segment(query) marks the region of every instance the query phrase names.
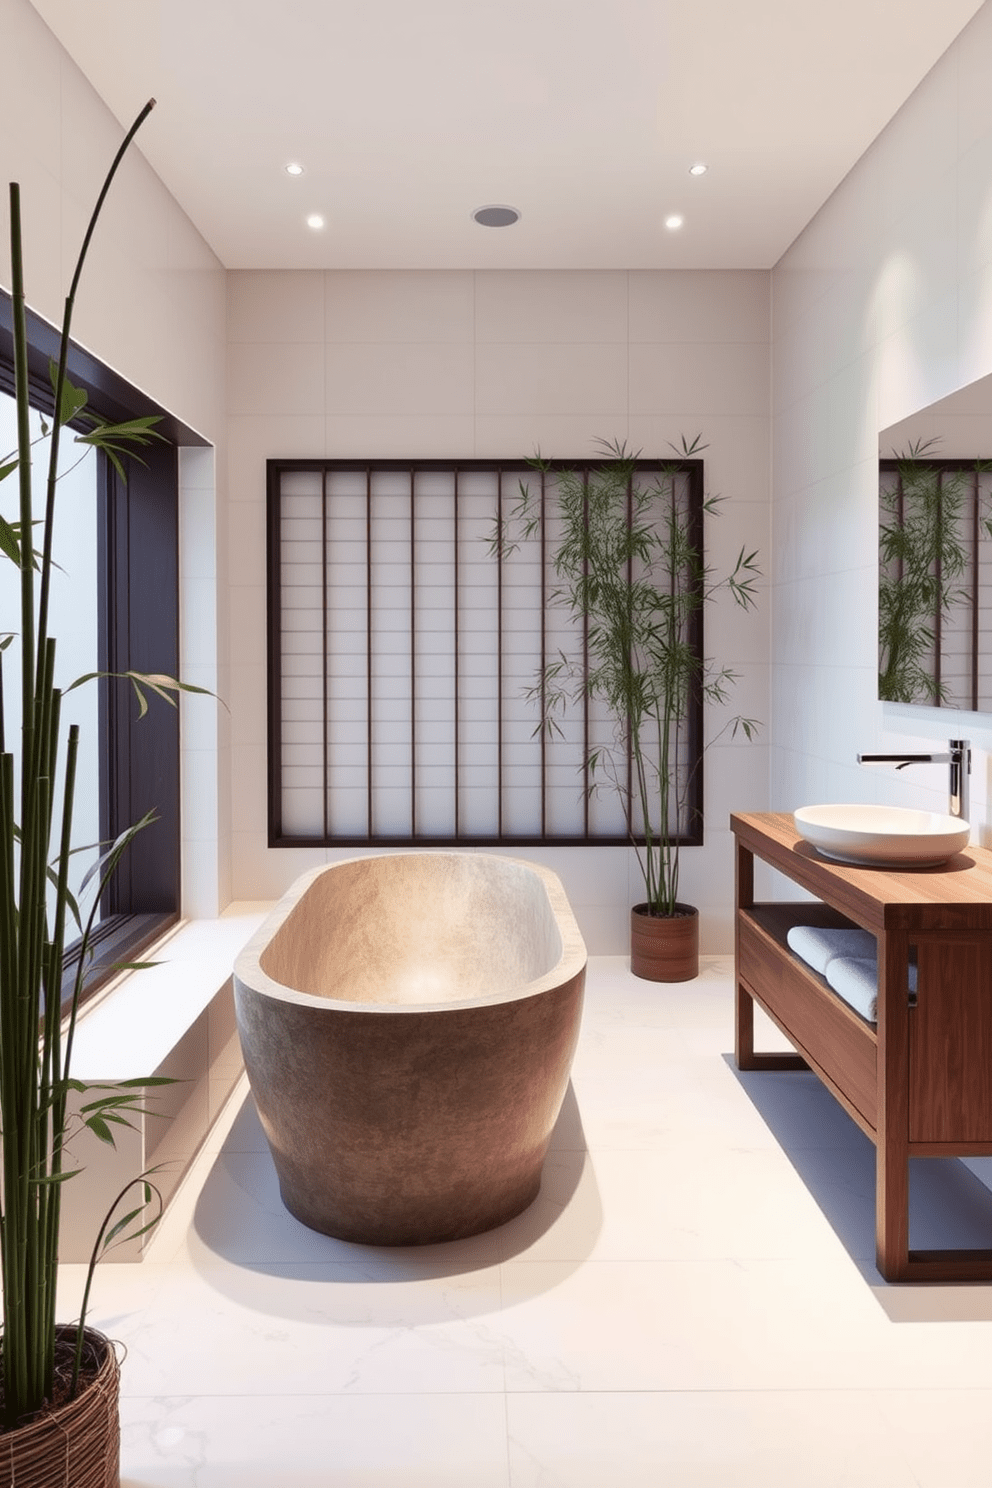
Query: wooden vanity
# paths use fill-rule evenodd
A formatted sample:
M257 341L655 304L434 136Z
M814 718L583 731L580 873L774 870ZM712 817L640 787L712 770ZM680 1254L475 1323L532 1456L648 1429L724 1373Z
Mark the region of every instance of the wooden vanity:
M921 1251L909 1248L908 1167L909 1158L992 1155L992 852L971 845L942 866L911 870L868 869L830 862L797 835L790 814L732 814L731 826L736 838L736 1063L743 1070L811 1068L876 1145L876 1259L886 1280L992 1280L992 1248L979 1250ZM879 969L878 1024L866 1022L831 990L824 979L787 949L786 935L793 924L863 927L877 937ZM767 862L820 902L754 902L754 857ZM754 1052L753 1003L758 1002L792 1043L798 1054ZM918 965L917 999L911 1007L907 983L911 952Z

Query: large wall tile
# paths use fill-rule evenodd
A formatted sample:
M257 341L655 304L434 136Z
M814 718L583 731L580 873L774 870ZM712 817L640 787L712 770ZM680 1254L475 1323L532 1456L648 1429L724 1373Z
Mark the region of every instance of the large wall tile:
M415 343L472 342L474 309L474 277L471 272L399 271L357 271L328 272L325 276L325 336L327 343L368 344L407 342Z
M230 503L257 503L261 508L256 518L264 531L266 460L270 458L308 458L325 453L325 420L322 413L317 415L243 416L228 419L228 490ZM232 527L245 518L236 511L231 520Z
M630 338L632 343L749 342L769 343L770 288L768 274L756 271L658 271L631 271L629 302Z
M767 415L769 404L769 364L767 347L759 343L631 343L629 357L630 381L630 408L632 415L650 415L663 410L697 418L709 415Z
M957 68L958 122L958 148L966 154L976 142L987 139L992 130L987 102L988 57L992 47L992 10L983 4L953 45L954 61Z
M323 414L325 406L325 381L324 348L318 343L283 343L235 343L229 348L228 367L228 413L235 416L313 416Z
M470 458L475 455L475 422L470 414L353 413L349 414L328 414L325 423L324 454L336 458L432 458L445 459Z
M628 404L627 351L623 343L506 343L479 344L476 349L476 413L480 416L543 414L571 416L596 413L603 419L626 414Z
M325 412L330 416L357 415L368 417L388 415L417 416L445 416L471 414L473 410L473 366L471 345L428 342L346 343L332 342L326 346Z
M628 274L621 272L599 271L488 271L475 273L475 336L478 343L501 342L532 344L587 342L626 342L628 331Z
M232 271L227 274L228 338L230 342L311 342L322 344L324 339L324 274L318 271Z
M625 415L605 415L595 411L579 415L557 414L536 411L515 415L477 415L474 421L475 435L475 454L480 458L528 458L538 453L545 457L578 461L594 457L602 451L600 441L626 440L629 421Z

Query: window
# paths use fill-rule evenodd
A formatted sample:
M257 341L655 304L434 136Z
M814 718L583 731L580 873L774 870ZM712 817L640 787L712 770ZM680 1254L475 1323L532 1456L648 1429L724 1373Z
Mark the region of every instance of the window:
M91 992L116 964L129 960L178 916L180 907L179 736L178 712L153 700L149 717L138 721L134 693L127 681L105 680L74 695L89 712L82 726L91 734L89 795L101 842L111 840L153 806L159 817L130 847L102 903L86 988ZM86 631L96 649L96 668L102 672L145 671L176 674L178 663L178 539L177 442L191 442L188 431L166 415L156 427L168 441L142 450L143 464L130 459L124 481L102 456L87 455L88 477L84 531L92 552L85 589L73 589L70 605L80 607L80 632ZM71 381L88 393L89 407L103 416L118 421L162 410L83 350L73 348L69 370ZM48 366L58 349L57 333L38 317L28 314L32 398L39 411L50 415L52 406ZM13 392L10 299L0 291L0 391ZM69 653L64 625L51 627L59 643L59 679L64 682L78 674L79 655ZM75 815L77 840L93 829L82 804ZM79 953L69 948L64 986L69 987ZM67 459L79 455L69 444ZM9 730L8 747L18 747Z
M526 462L269 461L269 845L447 845L624 844L629 841L621 798L611 790L589 793L588 752L613 740L614 724L601 707L589 701L567 707L553 736L539 729L540 699L529 695L544 664L561 653L582 659L584 636L553 599L555 537L554 466L545 479ZM540 485L541 535L503 554L490 550L494 522L510 513L522 482ZM693 709L678 747L690 785L682 841L701 841L700 709ZM680 497L697 516L701 546L702 462L688 459L679 471ZM658 471L662 462L642 461L641 469Z

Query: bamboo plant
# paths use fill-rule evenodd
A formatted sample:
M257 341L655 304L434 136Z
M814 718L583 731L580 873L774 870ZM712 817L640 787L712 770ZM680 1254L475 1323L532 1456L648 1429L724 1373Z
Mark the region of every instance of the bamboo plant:
M62 689L56 684L56 642L48 626L60 443L63 438L104 451L120 470L125 454L157 437L151 417L114 424L88 413L85 392L72 386L67 373L72 313L80 275L102 205L129 143L154 104L152 99L135 119L108 172L86 231L64 307L59 356L50 368L55 410L41 428L48 451L43 513L36 516L33 503L26 316L19 188L10 185L10 228L17 448L0 463L0 495L16 489L16 513L0 517L0 581L20 585L20 632L0 637L0 1118L3 1170L0 1194L0 1261L3 1285L2 1430L13 1429L60 1396L55 1377L57 1276L60 1205L64 1182L78 1174L68 1158L67 1143L80 1123L106 1142L144 1108L145 1090L161 1079L86 1088L69 1073L78 1009L86 984L90 938L101 894L125 850L152 814L101 848L82 885L73 883L71 835L79 729L60 729L62 692L94 679L94 673ZM19 740L3 737L3 687L20 671L21 724ZM148 689L173 702L176 689L199 691L168 677L128 674L144 712ZM143 1198L126 1217L101 1229L93 1257L139 1216L152 1191L142 1178ZM63 953L74 934L80 951L66 1013L62 1006ZM68 1394L78 1387L85 1303ZM87 889L95 898L88 915L81 909ZM78 1096L79 1116L71 1116L71 1096Z
M707 448L698 437L676 449L677 458L648 476L622 441L598 441L605 458L587 471L554 469L539 457L529 463L550 478L562 531L552 561L561 586L550 599L568 611L585 636L583 660L561 654L543 667L527 695L541 709L538 729L553 734L567 705L586 697L603 701L616 727L612 744L591 749L586 762L592 791L604 785L621 794L629 839L637 850L648 914L667 917L679 914L680 848L694 766L686 757L686 727L694 697L723 705L738 675L705 659L693 642L694 625L704 607L724 591L746 611L756 600L757 552L741 549L731 573L720 579L705 561L676 484L684 462ZM504 530L495 532L491 546L507 549L538 534L542 520L536 484L520 483L520 494ZM758 726L754 718L736 717L724 727L752 738ZM702 502L703 515L715 515L721 498L709 495Z

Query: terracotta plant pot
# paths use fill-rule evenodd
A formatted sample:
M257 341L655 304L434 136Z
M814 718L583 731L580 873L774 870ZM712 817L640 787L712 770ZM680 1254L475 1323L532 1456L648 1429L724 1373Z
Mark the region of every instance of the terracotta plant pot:
M699 973L699 917L697 908L677 903L674 916L658 916L648 913L648 904L639 904L631 910L631 971L636 976L653 981L676 982L694 979Z
M113 1344L102 1334L87 1327L85 1334L83 1370L89 1353L95 1367L83 1381L75 1399L47 1411L29 1423L12 1431L0 1433L0 1488L120 1488L119 1367ZM70 1352L76 1333L74 1326L58 1329L57 1366L62 1365L62 1355Z

